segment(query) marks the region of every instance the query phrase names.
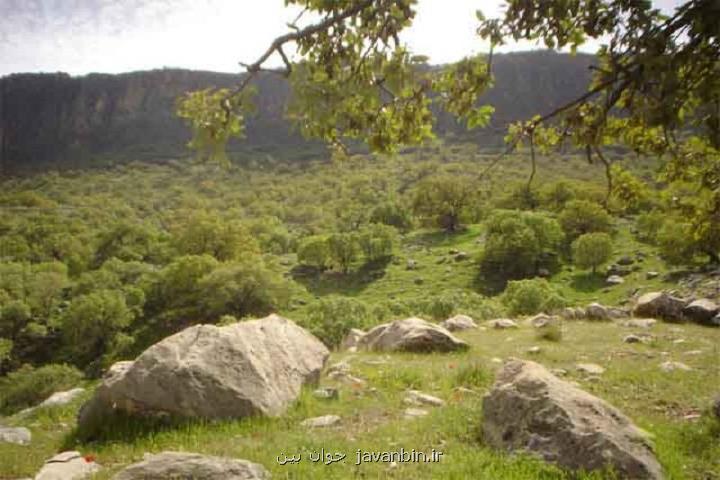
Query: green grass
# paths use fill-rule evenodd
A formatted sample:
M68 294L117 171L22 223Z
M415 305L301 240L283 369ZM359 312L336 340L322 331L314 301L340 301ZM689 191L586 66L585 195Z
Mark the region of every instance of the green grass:
M537 343L535 329L521 321L521 329L511 331L479 330L459 334L473 346L468 352L452 354L333 354L331 362L348 361L354 374L367 380L366 387L350 386L323 378L320 384L340 388L339 401L315 399L307 389L283 417L271 419L257 418L224 422L187 422L167 425L122 421L112 424L111 432L100 441L82 442L73 436L74 418L80 402L60 409L38 411L25 418L11 417L2 422L30 427L34 437L31 447L0 445L0 478L31 476L51 454L68 447L93 455L107 468L96 478L108 478L123 466L141 459L144 452L180 450L243 458L266 465L275 478L299 479L310 478L425 478L462 479L466 478L553 479L567 478L563 472L529 457L503 454L483 445L480 433L482 396L490 387L497 364L490 359L514 357L533 359L549 367L568 370L568 379L615 405L653 435L657 453L670 478L713 478L711 472L720 471L720 427L708 421L689 421L683 417L706 408L720 383L720 330L690 325L657 324L652 330L657 340L651 344L623 344L622 337L632 330L610 322L565 322L562 341L542 343L541 353L529 355L526 350ZM356 451L394 451L400 448L443 452L441 463L404 463L395 467L374 463L355 465ZM411 420L405 419L403 397L406 389L418 389L446 400L445 407L428 407L430 416ZM347 454L346 461L327 466L305 461L295 465L278 465L276 456L298 454L305 456L320 449ZM335 413L343 418L341 427L309 430L299 425L304 418ZM607 367L600 379L589 380L574 369L576 362L593 362ZM693 371L664 373L658 365L669 358L691 365ZM702 350L700 355L685 355L691 350ZM578 478L610 478L597 474ZM676 338L683 338L685 343L672 343Z

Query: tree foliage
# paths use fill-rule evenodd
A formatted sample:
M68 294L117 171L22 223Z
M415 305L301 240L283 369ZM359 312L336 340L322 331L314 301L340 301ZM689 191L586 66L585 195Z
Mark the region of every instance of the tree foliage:
M612 252L612 239L607 233L590 233L582 235L575 240L572 245L573 262L579 267L584 269L591 268L593 275L599 266L605 263L611 258Z
M417 187L413 202L413 208L416 214L433 220L436 225L449 232L455 232L459 229L463 210L475 200L475 187L469 178L444 174L446 175L433 176L421 182Z

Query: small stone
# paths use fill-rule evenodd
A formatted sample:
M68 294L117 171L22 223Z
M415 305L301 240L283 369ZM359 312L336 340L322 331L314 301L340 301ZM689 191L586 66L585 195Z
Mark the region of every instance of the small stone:
M504 363L503 362L502 359L501 359L497 357L493 357L491 360L491 363L500 364Z
M615 262L619 265L626 266L631 265L635 262L634 261L631 256L624 256L619 259Z
M417 262L416 261L412 259L408 259L407 262L407 270L416 270L418 266Z
M622 323L623 326L633 328L641 328L645 329L650 328L657 324L657 320L653 319L632 319Z
M606 280L607 284L612 286L619 285L624 283L624 279L621 276L617 275L610 275Z
M590 363L581 363L576 365L577 370L584 373L592 375L600 375L605 372L605 369L599 365Z
M450 331L457 331L477 328L477 325L474 320L470 317L466 315L457 315L442 322L440 326Z
M645 279L651 280L656 278L660 276L659 272L653 271L648 271L645 276L647 278Z
M335 426L341 422L341 418L336 415L327 415L323 416L307 419L301 422L302 426L310 428L325 428Z
M665 372L670 372L678 370L681 371L690 371L692 368L681 362L667 361L660 364L660 368Z
M470 257L468 253L464 252L458 252L456 255L455 253L454 260L457 262L468 260Z
M417 406L426 405L439 407L444 405L445 403L442 399L414 390L409 390L403 400L405 404Z
M640 343L642 342L642 338L636 335L632 334L624 337L623 342L628 343Z
M552 369L551 372L552 373L555 375L560 377L565 376L568 374L568 371L564 369L558 368L554 369Z
M32 437L30 430L24 427L6 427L0 426L0 443L10 443L20 445L26 445L30 444Z
M422 278L418 278L414 279L414 284L419 285L425 284L424 283L424 279Z
M541 348L538 346L533 346L529 348L528 347L527 353L532 354L538 354L541 352Z
M317 389L313 392L313 396L318 399L335 400L339 400L339 393L338 389L330 387L326 387Z
M513 320L507 319L496 319L488 322L488 324L491 328L498 329L505 329L518 328L518 326Z
M417 408L407 408L404 412L404 416L409 419L412 418L417 418L426 416L430 413L426 410Z
M88 478L95 473L100 470L100 466L91 459L83 457L80 452L74 451L69 451L58 454L46 461L45 464L35 477L35 480L79 480Z
M692 351L688 351L684 352L684 355L693 356L701 355L703 353L702 350L690 350Z

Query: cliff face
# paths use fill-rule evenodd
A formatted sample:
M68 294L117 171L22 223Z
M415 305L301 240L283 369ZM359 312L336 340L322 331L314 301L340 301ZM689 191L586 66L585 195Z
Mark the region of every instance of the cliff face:
M174 113L176 99L185 92L208 87L228 87L239 83L239 75L184 70L166 69L117 75L93 74L82 77L71 77L66 74L16 74L0 79L0 172L9 173L22 170L52 166L75 167L106 159L118 161L160 159L185 154L189 131ZM589 69L594 57L582 55L574 57L546 52L497 55L494 63L496 85L483 100L496 106L495 127L502 127L508 122L545 112L583 92L589 80ZM288 86L281 77L267 75L259 78L258 114L248 121L246 146L292 146L304 143L292 130L282 115L289 95ZM441 133L464 131L451 119L441 114L436 129ZM488 138L489 133L482 133L480 138Z

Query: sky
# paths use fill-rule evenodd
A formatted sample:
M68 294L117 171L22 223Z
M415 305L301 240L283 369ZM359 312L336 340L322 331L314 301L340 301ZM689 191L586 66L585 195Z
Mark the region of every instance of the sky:
M76 76L94 72L113 73L171 67L229 72L241 72L240 62L251 63L262 54L275 37L288 31L286 24L295 18L299 10L285 7L284 0L0 0L0 75L21 72L66 72ZM415 53L427 55L432 63L445 63L458 60L470 53L486 52L487 48L474 33L478 23L473 12L481 8L488 18L501 14L502 0L419 0L415 22L404 35L404 39ZM671 11L683 0L654 0L655 6ZM526 50L537 46L527 43L509 45L505 50ZM584 49L591 51L598 47L592 43Z

